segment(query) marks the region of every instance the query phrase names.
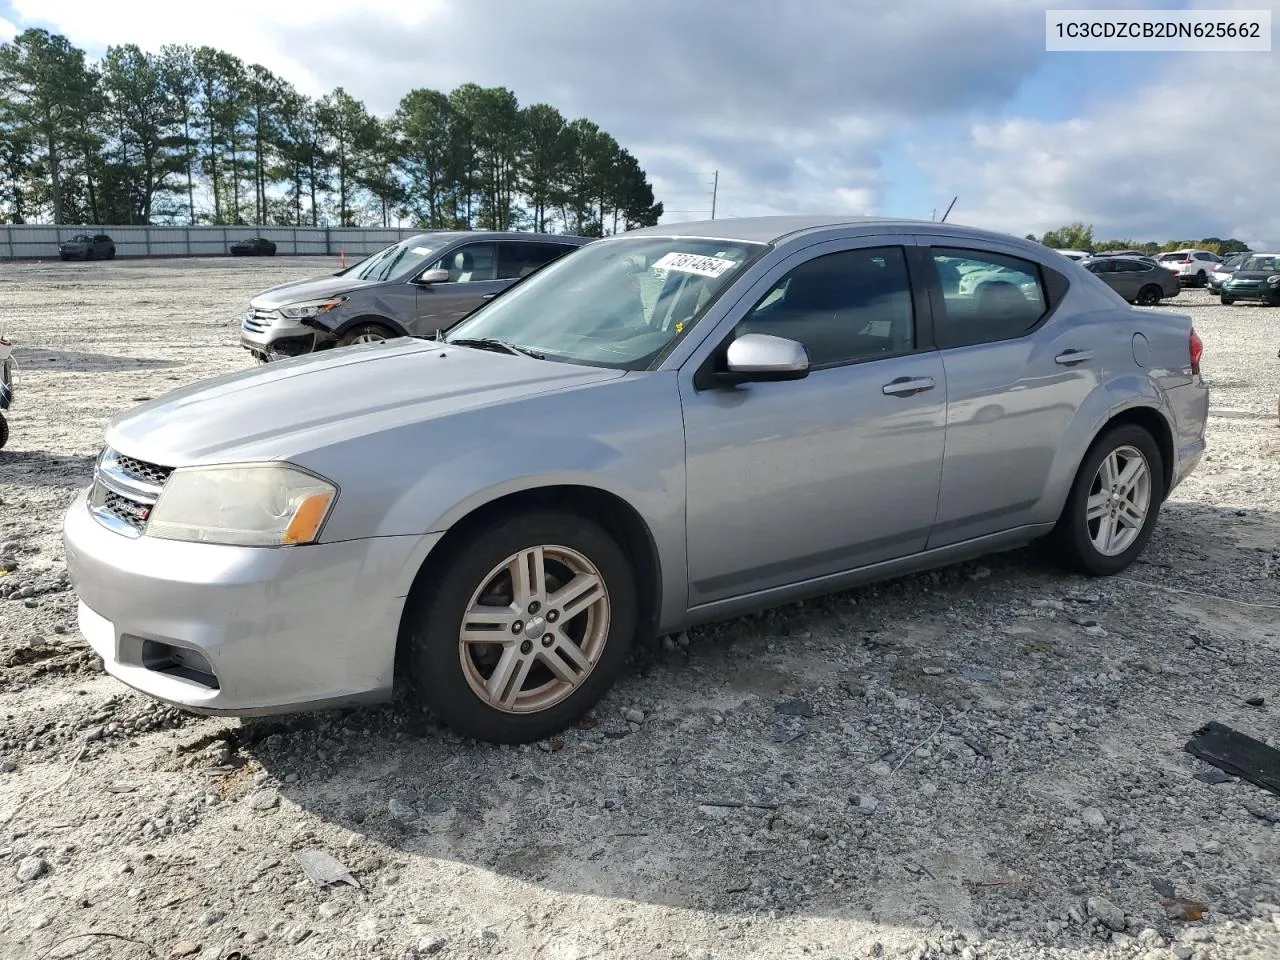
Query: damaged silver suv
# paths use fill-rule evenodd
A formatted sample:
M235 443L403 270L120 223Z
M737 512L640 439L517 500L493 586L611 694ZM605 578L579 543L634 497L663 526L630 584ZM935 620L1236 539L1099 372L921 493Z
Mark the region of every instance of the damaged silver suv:
M428 336L447 329L511 284L588 241L583 237L522 233L456 231L425 233L407 238L331 276L292 282L269 289L253 298L241 324L241 344L260 362L301 355L318 350L407 336Z

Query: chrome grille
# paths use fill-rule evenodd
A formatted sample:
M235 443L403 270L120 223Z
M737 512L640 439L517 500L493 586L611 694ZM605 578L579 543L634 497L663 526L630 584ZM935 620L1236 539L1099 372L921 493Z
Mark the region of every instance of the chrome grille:
M117 454L116 463L121 471L129 477L149 483L162 486L172 472L172 468L165 467Z
M271 327L275 317L274 311L251 307L245 314L242 326L242 330L247 333L262 333Z
M140 534L150 512L150 506L136 502L113 491L105 490L102 506L106 513L127 525Z
M89 498L89 510L100 523L116 532L133 537L140 536L171 472L172 468L125 456L107 447L99 459L94 472L94 481Z

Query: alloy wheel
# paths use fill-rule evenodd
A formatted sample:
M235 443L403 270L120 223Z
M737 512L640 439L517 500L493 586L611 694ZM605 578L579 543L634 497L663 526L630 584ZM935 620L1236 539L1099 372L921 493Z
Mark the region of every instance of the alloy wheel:
M1093 546L1102 556L1113 557L1122 554L1137 540L1145 524L1151 507L1152 479L1149 466L1143 454L1136 447L1125 445L1112 450L1102 461L1094 478L1087 501L1086 523Z
M603 654L609 632L611 611L608 591L600 571L585 555L564 546L544 545L523 549L492 568L472 595L461 622L458 648L464 675L473 693L489 706L506 713L528 714L544 711L564 701L586 680Z

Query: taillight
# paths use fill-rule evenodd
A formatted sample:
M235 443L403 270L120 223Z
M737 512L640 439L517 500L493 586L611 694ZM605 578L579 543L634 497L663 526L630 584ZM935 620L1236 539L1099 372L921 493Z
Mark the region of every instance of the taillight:
M1194 375L1200 375L1200 365L1204 348L1203 341L1192 327L1189 340L1189 347L1191 370Z
M1194 263L1194 262L1193 258L1189 257L1180 262L1184 264L1190 264Z

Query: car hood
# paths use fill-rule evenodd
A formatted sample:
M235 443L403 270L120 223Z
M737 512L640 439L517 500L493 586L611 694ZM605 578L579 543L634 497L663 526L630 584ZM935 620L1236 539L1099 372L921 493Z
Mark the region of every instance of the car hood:
M552 362L407 338L325 351L217 377L177 390L118 415L107 425L107 444L132 457L171 467L232 461L286 459L353 437L545 393L620 378L625 371Z
M345 276L330 276L291 282L271 288L253 297L250 305L256 309L271 310L288 304L334 296L362 288L375 285L381 281L366 280Z
M1250 271L1236 270L1232 275L1232 280L1264 281L1268 278L1280 274L1280 270L1262 271Z

